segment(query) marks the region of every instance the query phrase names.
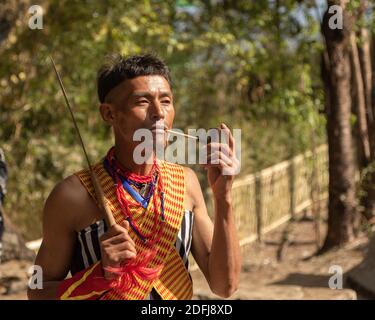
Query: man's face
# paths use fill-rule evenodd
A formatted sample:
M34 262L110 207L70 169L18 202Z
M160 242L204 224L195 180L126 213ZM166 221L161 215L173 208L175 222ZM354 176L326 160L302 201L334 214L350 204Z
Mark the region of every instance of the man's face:
M154 75L150 76L140 76L133 79L126 80L111 91L106 99L107 102L101 105L100 109L103 119L113 127L116 140L120 140L135 147L139 142L133 142L133 135L136 130L144 128L152 130L152 126L163 124L166 130L172 128L175 113L173 103L173 95L171 89L167 80L161 76ZM153 135L155 138L155 131Z

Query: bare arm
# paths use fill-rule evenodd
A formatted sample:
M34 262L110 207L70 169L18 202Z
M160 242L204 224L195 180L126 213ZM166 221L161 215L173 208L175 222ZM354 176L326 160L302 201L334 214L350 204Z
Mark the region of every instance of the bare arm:
M238 286L241 261L239 243L235 226L230 198L224 199L219 199L215 201L215 223L213 224L208 214L200 184L194 172L190 169L186 168L188 188L189 195L193 200L194 205L193 210L195 215L193 233L192 254L203 273L212 291L216 294L223 297L228 297L234 293Z
M228 144L216 142L212 142L207 145L207 149L208 153L207 162L204 166L207 171L208 181L213 193L215 214L214 219L214 226L209 218L199 182L193 170L187 169L188 198L192 199L195 216L195 222L193 230L193 237L192 252L194 257L205 276L209 284L212 291L216 294L223 297L228 297L234 293L238 287L241 264L240 248L236 230L232 207L232 195L231 190L234 177L239 168L239 162L235 154L235 141L230 131L226 125L222 124L219 128L227 137ZM220 160L217 162L213 161L215 158Z
M28 289L28 299L42 299L44 300L56 299L57 286L66 276L69 270L72 255L74 246L75 236L73 215L78 208L78 201L74 186L74 177L70 177L57 185L53 190L46 201L43 213L43 241L36 257L35 264L41 266L43 273L43 289Z
M57 298L57 289L61 281L64 280L69 271L76 239L76 230L82 229L82 221L88 221L91 219L102 218L100 211L79 181L77 177L71 176L56 186L48 198L45 205L43 217L43 241L38 253L35 264L41 266L43 273L43 289L28 289L28 295L29 299L42 299L44 300ZM130 237L127 230L129 226L127 221L120 225L116 225L108 229L106 233L101 236L100 242L102 261L102 267L118 267L122 262L133 258L136 254L134 241ZM105 278L110 279L114 277L110 272L104 271ZM84 213L88 213L89 220L81 219ZM99 216L95 216L95 211Z

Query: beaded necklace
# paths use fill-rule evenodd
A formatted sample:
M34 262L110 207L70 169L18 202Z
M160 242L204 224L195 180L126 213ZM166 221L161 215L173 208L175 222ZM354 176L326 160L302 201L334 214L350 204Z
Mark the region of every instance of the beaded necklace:
M108 152L104 160L104 166L112 178L114 182L116 190L116 195L123 213L130 226L137 236L141 239L143 243L151 246L159 240L162 234L165 221L164 208L164 198L163 183L161 173L155 157L154 157L151 172L147 175L138 175L131 172L120 164L114 156L114 146ZM130 210L128 200L126 199L125 192L128 192L131 196L137 202L132 205L143 207L146 211L151 198L152 196L153 203L154 223L149 233L147 234L141 231ZM145 197L144 197L131 187L131 185L138 187L145 184L149 184L149 190ZM160 195L160 216L159 213L156 192Z

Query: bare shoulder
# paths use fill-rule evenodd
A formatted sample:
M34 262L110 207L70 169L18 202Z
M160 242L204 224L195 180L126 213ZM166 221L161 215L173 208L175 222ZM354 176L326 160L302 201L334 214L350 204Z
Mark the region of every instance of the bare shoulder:
M197 176L195 172L191 168L184 166L183 167L185 172L185 176L186 190L190 195L194 194L196 192L196 188L199 186L200 189L200 184Z
M204 200L202 191L200 183L195 171L188 167L184 166L185 173L186 193L186 200L185 202L188 207L193 209L197 207L198 206L202 206L202 201L204 204Z
M183 167L185 172L186 182L188 184L199 184L199 181L197 176L194 170L193 171L190 167L184 166Z
M69 176L60 182L55 186L47 200L48 201L62 201L69 200L69 203L79 201L80 198L87 193L85 189L79 180L79 179L75 174Z
M44 211L44 220L53 220L63 224L60 226L69 225L72 230L76 226L77 214L85 201L87 201L88 194L76 175L71 175L60 182L54 187L46 201Z

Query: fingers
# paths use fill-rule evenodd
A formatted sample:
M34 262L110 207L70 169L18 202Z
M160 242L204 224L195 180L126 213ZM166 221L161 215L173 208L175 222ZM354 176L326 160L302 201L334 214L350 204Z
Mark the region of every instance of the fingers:
M206 163L209 164L218 164L220 159L224 161L228 166L232 165L235 160L235 156L233 152L227 144L221 143L211 143L207 145L207 152Z
M214 142L212 142L206 145L208 146L204 148L208 149L207 150L207 153L208 155L213 152L218 151L220 151L229 156L233 156L234 153L233 152L228 144L224 143Z
M207 164L203 166L207 169L210 168L216 168L220 169L220 173L221 172L225 169L231 168L225 164L223 160L219 160L219 163L215 164Z
M135 243L128 233L129 225L129 221L124 221L111 227L110 227L106 233L100 237L100 244L102 256L103 266L107 266L116 267L121 263L127 260L135 258L137 254Z
M240 167L240 163L236 156L235 148L236 148L234 137L229 129L225 124L221 124L217 129L222 131L221 138L221 142L216 142L216 141L208 143L208 144L202 148L206 150L206 163L201 165L206 169L211 168L219 168L222 174L229 175L236 175L238 172Z
M111 266L122 262L127 259L132 259L136 257L137 253L137 252L134 247L130 245L127 243L123 243L113 247L109 248L106 252L107 258L107 260Z
M226 155L226 154L222 152L217 151L212 153L207 157L207 164L213 164L215 165L220 164L220 159L222 163L222 164L228 166L232 166L234 161L233 162L233 157L230 157Z
M129 242L131 245L135 246L135 243L128 233L123 233L116 236L105 239L101 239L101 242L103 246L113 245L120 244L125 242Z
M208 154L212 153L210 152L220 151L224 152L227 156L231 156L230 157L235 155L235 141L233 136L230 130L225 124L221 124L217 129L221 132L221 138L219 139L219 135L217 135L217 136L214 141L211 141L201 148L206 149L207 153ZM216 139L217 139L221 140L219 143Z
M135 247L130 243L129 242L125 242L125 243L118 244L107 248L102 248L104 249L106 254L110 257L116 256L123 253L132 253L133 256L131 258L136 256L137 252Z
M120 224L121 226L127 230L129 230L130 225L128 221L127 220L123 220Z
M120 265L128 260L132 259L136 257L136 255L133 251L129 250L125 250L123 251L114 253L109 256L108 257L106 260L105 267L109 266L110 267L119 267Z
M108 229L106 233L102 235L101 240L104 240L115 237L122 234L128 235L128 229L125 228L126 225L124 224L118 225L120 224L116 224L114 225ZM126 222L128 223L127 220Z
M228 141L229 147L231 154L234 154L236 149L235 148L235 140L229 128L224 124L221 125L224 127L224 131L227 135L228 137Z
M126 243L117 244L114 248L116 251L121 252L126 251L130 251L134 253L136 256L137 252L135 247L132 243L128 242L124 242Z

